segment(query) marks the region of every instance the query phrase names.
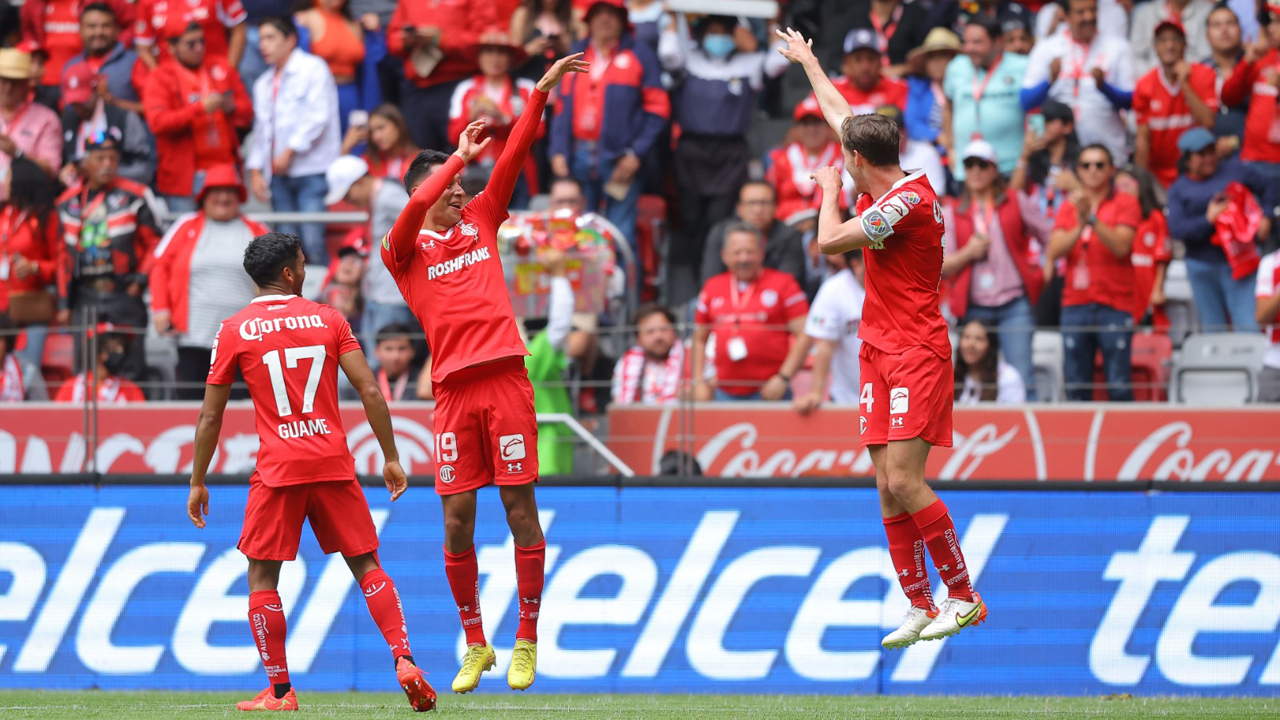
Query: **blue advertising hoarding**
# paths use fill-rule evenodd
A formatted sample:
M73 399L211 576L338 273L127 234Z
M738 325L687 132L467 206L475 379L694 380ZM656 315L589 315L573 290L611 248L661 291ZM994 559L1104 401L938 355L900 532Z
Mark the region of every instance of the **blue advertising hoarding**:
M877 642L906 609L887 555L875 490L778 488L547 488L538 491L549 560L540 623L537 691L960 694L1141 694L1280 695L1280 495L1268 493L956 492L946 494L976 584L991 608L988 624L944 641L883 653ZM213 487L208 528L196 531L185 518L186 487L52 487L0 486L0 688L88 688L259 689L265 680L249 632L244 558L235 550L247 487ZM324 557L306 530L298 562L287 564L279 588L289 620L289 665L295 685L315 690L395 691L391 659L340 556ZM443 571L440 502L428 488L415 488L393 506L383 490L366 490L382 540L380 557L404 599L414 656L440 686L454 675L463 635ZM502 690L516 619L513 549L496 492L482 492L476 535L486 632L499 653L499 667L480 690Z

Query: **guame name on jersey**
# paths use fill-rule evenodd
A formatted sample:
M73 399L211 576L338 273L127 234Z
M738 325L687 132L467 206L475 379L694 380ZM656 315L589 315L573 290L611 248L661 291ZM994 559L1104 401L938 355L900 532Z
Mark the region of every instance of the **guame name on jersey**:
M283 439L294 439L316 435L327 435L331 432L327 424L327 418L313 418L302 420L292 421L280 424L277 429L278 435Z
M254 318L240 325L239 330L240 337L246 341L261 340L265 334L279 332L284 329L295 330L328 327L319 314L299 316L290 316L264 319Z
M490 259L491 255L487 247L481 247L475 250L465 253L455 258L428 267L428 279L433 280L445 275L453 273L482 261Z

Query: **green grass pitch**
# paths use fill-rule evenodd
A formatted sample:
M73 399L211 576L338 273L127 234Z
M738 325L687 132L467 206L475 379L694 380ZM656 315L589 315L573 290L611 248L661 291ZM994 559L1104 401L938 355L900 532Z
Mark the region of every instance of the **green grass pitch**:
M919 719L1040 718L1187 718L1257 719L1280 718L1280 699L989 697L951 697L675 695L535 695L499 694L456 696L447 692L441 696L436 716L457 718L586 720L691 718L737 720L744 718L846 719L869 718ZM234 702L247 696L227 693L0 691L0 718L63 718L84 719L219 718L244 717L234 709ZM303 691L299 699L303 715L320 718L406 718L414 715L402 695L315 693Z

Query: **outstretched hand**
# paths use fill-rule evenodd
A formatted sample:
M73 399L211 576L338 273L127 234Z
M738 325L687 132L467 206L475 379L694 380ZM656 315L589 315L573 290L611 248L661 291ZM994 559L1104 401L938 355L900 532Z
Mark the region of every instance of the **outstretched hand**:
M487 119L482 118L469 124L459 137L458 148L454 154L462 159L465 164L482 153L491 141L492 137L485 138L482 142L477 140L487 124Z
M587 72L590 67L590 63L584 60L585 53L576 53L560 59L552 65L536 85L537 89L545 92L549 92L556 87L562 78L570 72L579 73Z
M793 63L802 64L811 59L816 61L816 57L812 51L812 40L807 40L797 31L789 27L784 31L780 28L775 30L776 35L787 42L787 47L779 48L779 52Z

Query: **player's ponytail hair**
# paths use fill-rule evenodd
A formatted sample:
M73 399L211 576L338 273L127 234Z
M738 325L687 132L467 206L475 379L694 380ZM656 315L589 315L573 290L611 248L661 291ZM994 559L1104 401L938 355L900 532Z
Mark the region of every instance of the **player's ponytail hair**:
M877 113L851 116L845 120L841 129L841 141L845 150L862 155L870 165L878 167L891 167L899 165L900 151L900 130L894 120Z

